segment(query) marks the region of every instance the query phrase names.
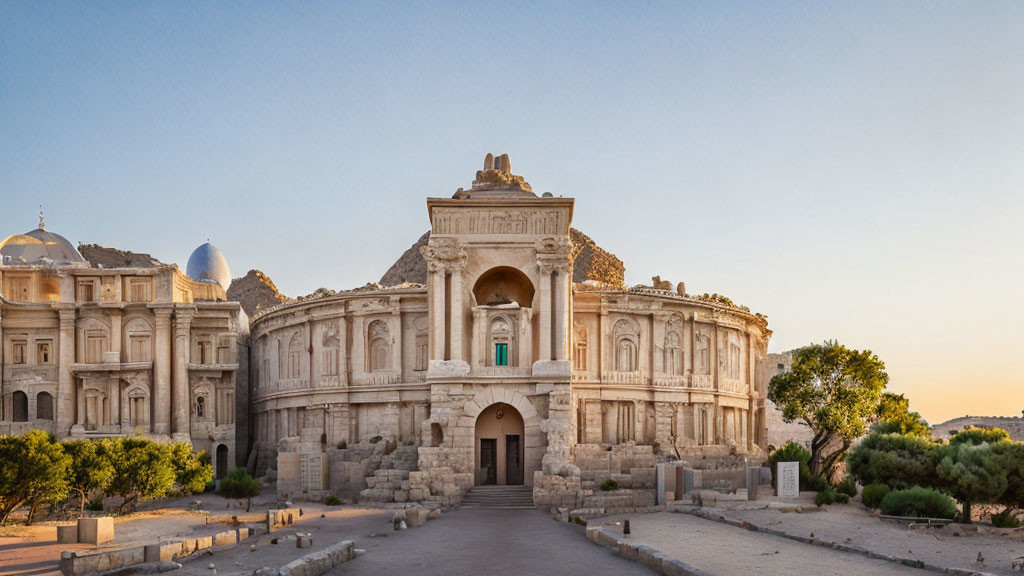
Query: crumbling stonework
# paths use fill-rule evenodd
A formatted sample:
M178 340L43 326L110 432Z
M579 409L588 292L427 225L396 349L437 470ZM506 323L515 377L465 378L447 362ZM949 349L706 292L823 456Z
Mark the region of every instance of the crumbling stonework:
M244 277L233 280L227 292L227 298L231 301L236 301L240 303L247 316L251 317L260 312L284 303L288 298L280 293L270 278L260 270L250 270Z
M137 253L104 247L97 244L79 244L78 250L93 268L159 268L167 265L144 253Z

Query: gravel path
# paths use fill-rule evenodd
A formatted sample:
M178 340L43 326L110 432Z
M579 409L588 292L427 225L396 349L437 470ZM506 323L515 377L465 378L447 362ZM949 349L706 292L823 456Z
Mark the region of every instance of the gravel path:
M627 519L631 522L631 540L654 547L670 557L681 560L697 568L719 576L766 574L774 576L844 576L923 575L921 570L896 565L889 562L801 543L763 533L754 532L681 513L662 512L653 514L613 516L590 521L591 526Z

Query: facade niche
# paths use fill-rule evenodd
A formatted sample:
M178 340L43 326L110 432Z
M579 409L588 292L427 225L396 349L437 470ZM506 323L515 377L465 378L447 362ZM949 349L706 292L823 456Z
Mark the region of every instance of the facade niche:
M385 371L390 369L391 347L391 343L390 330L386 322L379 320L375 320L368 326L367 337L367 348L369 355L369 360L368 364L371 372Z
M26 393L22 391L16 391L12 394L13 422L24 422L28 421L28 397Z
M588 337L586 327L579 323L574 323L574 335L573 358L573 370L580 371L587 371L587 353Z
M708 336L702 332L696 334L695 338L696 342L695 347L695 361L694 374L706 375L710 373L710 352L709 347L710 341Z
M489 326L488 335L488 366L515 366L519 363L516 360L516 344L514 320L507 316L502 315L492 319Z
M621 319L615 323L613 332L615 343L615 370L622 372L633 372L638 370L638 355L639 329L634 325L625 319Z
M339 366L339 360L340 340L336 326L331 326L325 331L322 343L323 348L322 357L322 363L323 375L328 376L334 376L338 374Z
M37 394L36 407L36 418L44 420L53 420L53 399L52 395L44 391Z
M671 331L666 334L664 352L665 357L664 362L664 368L666 373L672 375L682 375L683 371L683 365L681 347L681 339L678 333Z
M300 333L296 330L289 342L285 358L281 365L282 374L281 378L293 379L301 377L301 362L303 350L303 341Z

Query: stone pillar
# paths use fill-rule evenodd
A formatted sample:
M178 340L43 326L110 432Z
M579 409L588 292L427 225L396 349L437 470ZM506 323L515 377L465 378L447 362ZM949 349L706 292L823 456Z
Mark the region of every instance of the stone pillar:
M566 360L568 347L567 336L567 328L569 320L569 299L568 268L557 270L555 277L555 309L553 313L553 321L555 325L555 338L553 360Z
M349 363L348 360L350 352L348 334L348 318L344 316L338 319L339 325L339 337L340 345L338 361L338 372L340 385L347 386L348 382Z
M605 352L613 352L613 348L609 345L608 338L609 325L608 312L603 306L598 316L598 321L597 356L598 360L597 364L598 368L597 373L598 382L602 379L605 372L610 369L607 364L610 360L611 354Z
M471 339L471 348L470 352L471 366L471 370L476 370L484 365L484 348L486 344L486 329L485 325L486 319L486 314L483 310L475 309L472 314ZM521 343L521 348L525 346Z
M404 382L403 357L403 337L402 316L400 308L401 304L398 298L393 298L391 304L394 307L392 311L393 323L393 335L392 358L393 369L397 372L400 382Z
M444 360L446 356L445 343L445 332L447 313L445 306L445 276L443 268L438 268L430 272L430 285L432 308L432 318L433 348L432 360Z
M171 402L170 397L170 380L172 357L171 326L171 318L172 308L168 307L154 308L155 320L155 350L153 372L154 376L151 407L152 411L153 433L157 435L166 435L170 433Z
M551 347L552 347L551 335L552 331L551 326L553 312L551 304L551 269L545 266L541 266L540 295L540 328L538 361L544 361L553 359Z
M178 435L181 441L187 440L190 435L190 399L188 365L190 361L190 337L191 323L195 313L195 307L186 305L176 307L175 319L173 384L172 388L173 434Z
M56 416L58 437L67 434L70 428L75 422L75 413L77 392L75 378L70 366L75 362L75 345L76 341L75 328L76 310L73 304L63 304L58 308L59 320L59 345L57 376L58 383L57 398L57 412ZM81 411L78 418L81 419Z
M120 309L112 309L108 311L111 327L110 351L118 353L118 362L123 362L126 360L122 354L122 313Z
M462 270L464 266L464 262L454 261L451 266L451 310L445 312L449 313L450 322L451 336L450 341L452 350L448 353L451 360L463 360L463 350L462 333L463 329L462 288Z
M531 308L520 309L519 344L519 366L524 367L528 367L532 365L532 314L533 312Z

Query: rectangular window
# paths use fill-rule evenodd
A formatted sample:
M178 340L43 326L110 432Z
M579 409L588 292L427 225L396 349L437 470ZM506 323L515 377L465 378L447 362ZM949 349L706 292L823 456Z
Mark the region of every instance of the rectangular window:
M27 346L27 341L13 341L13 364L26 364Z
M107 349L107 337L101 333L97 334L87 333L86 340L86 363L94 364L103 362L103 354Z
M145 281L130 281L130 292L129 297L131 302L147 302L151 300L149 289L149 282Z
M37 344L37 364L51 364L51 350L52 352L51 342L47 341L39 341Z
M145 335L139 336L133 335L129 337L129 362L151 362L151 342L150 337Z
M508 343L499 343L495 345L495 366L508 366L508 359L507 355L508 351Z
M92 281L87 281L79 283L79 289L78 300L84 302L91 302L95 300L94 295L94 285Z

